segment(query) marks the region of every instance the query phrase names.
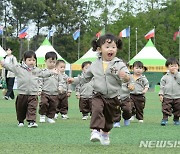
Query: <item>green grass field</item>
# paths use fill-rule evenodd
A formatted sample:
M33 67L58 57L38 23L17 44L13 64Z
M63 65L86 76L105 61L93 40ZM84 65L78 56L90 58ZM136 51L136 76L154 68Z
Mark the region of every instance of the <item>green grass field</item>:
M120 128L113 128L110 134L111 145L107 146L103 146L99 143L93 143L89 141L90 135L89 124L90 120L85 121L81 120L81 114L78 107L78 102L73 93L69 100L69 114L70 119L66 120L63 120L59 118L55 124L39 123L39 114L37 117L38 128L27 128L27 123L25 123L25 127L21 128L18 128L17 125L14 101L9 101L2 99L2 93L0 90L0 154L12 153L17 154L56 154L101 154L120 154L118 153L127 154L144 154L148 153L159 154L176 154L180 153L180 145L172 148L168 147L161 148L155 147L148 148L146 147L139 147L141 141L180 141L180 126L174 126L173 123L172 116L169 120L168 126L160 126L160 122L162 117L161 106L157 93L153 92L148 92L145 97L147 98L143 124L139 124L139 123L135 121L131 123L131 125L127 127L123 126L123 120Z

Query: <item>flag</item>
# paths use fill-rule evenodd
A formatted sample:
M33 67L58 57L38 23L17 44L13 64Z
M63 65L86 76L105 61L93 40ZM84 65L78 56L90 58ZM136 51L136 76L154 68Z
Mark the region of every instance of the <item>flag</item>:
M150 38L155 36L155 30L153 29L147 33L144 37L146 38L144 39L148 39L146 40L150 39Z
M119 34L120 37L129 37L130 35L130 27L127 28L122 30Z
M28 35L26 31L27 31L28 27L27 27L23 29L19 32L19 36L17 36L21 39L24 38Z
M175 41L177 37L180 37L180 31L178 31L174 33L173 40Z
M3 28L5 27L1 26L0 27L0 35L3 35Z
M79 29L73 33L73 39L76 40L77 40L78 37L80 37L80 29Z
M102 29L102 30L97 33L96 32L96 37L98 37L98 38L103 35L105 35L105 28Z
M47 37L48 40L51 36L53 36L54 33L53 30L49 30Z

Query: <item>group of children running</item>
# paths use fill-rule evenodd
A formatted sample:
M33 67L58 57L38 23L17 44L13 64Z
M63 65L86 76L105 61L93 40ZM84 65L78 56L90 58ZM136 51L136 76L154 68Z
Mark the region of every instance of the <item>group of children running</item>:
M40 97L39 110L40 118L40 122L56 123L54 119L58 119L58 113L61 113L62 119L68 119L67 113L68 111L68 99L71 95L71 91L70 84L75 84L76 97L79 99L79 107L83 120L87 120L90 115L90 126L91 132L90 141L95 142L99 141L103 145L110 145L109 132L114 127L120 127L121 111L125 126L129 125L131 120L137 119L141 124L144 121L143 112L145 105L145 94L149 88L149 83L143 72L147 70L141 61L135 61L130 68L134 74L130 73L128 68L122 60L116 57L117 51L122 48L122 43L121 39L111 34L105 34L98 39L94 39L92 42L93 51L98 51L98 57L92 64L89 60L82 64L82 72L79 76L72 78L68 77L65 73L65 62L62 60L57 60L57 56L55 52L49 52L45 55L46 69L40 69L36 67L37 58L33 51L29 51L25 53L21 64L14 66L1 61L1 65L7 69L15 73L17 77L18 87L19 92L16 101L16 109L18 124L19 127L23 127L25 118L29 122L28 127L37 127L36 118L36 113L38 102L38 94ZM174 118L174 125L179 125L180 109L180 73L178 72L179 64L175 58L169 58L165 64L169 71L161 78L159 96L162 103L162 108L163 118L160 125L164 126L167 124L168 118L173 112Z

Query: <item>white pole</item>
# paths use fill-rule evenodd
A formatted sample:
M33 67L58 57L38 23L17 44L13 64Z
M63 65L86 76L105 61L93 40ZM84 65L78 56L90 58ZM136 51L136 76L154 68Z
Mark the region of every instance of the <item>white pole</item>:
M130 34L129 37L129 54L128 61L130 61ZM129 33L130 31L130 25L129 27Z
M79 60L80 50L80 35L78 38L78 58ZM79 25L79 29L80 31L80 27Z
M154 46L155 44L155 34L156 36L155 29L155 25L154 28Z
M180 63L180 25L179 28L178 35L177 35L179 38L179 65Z
M136 29L136 56L137 54L137 27Z

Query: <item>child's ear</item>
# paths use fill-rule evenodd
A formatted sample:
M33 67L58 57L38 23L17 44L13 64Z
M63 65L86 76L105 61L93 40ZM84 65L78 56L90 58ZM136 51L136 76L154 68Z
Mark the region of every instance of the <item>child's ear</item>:
M100 54L101 52L100 47L97 47L97 50Z

